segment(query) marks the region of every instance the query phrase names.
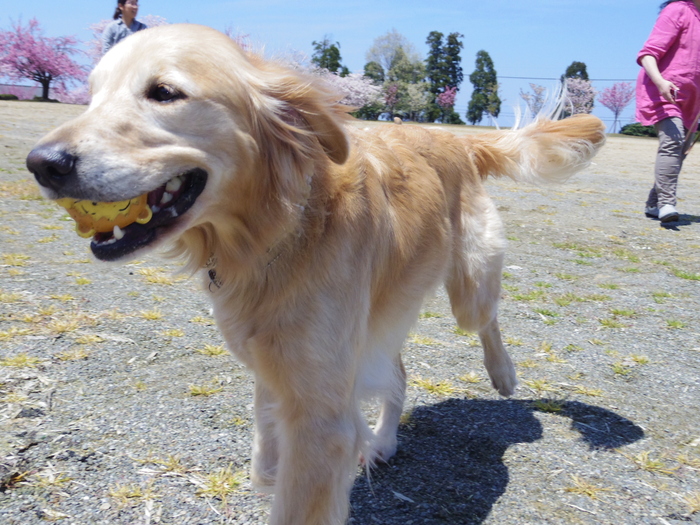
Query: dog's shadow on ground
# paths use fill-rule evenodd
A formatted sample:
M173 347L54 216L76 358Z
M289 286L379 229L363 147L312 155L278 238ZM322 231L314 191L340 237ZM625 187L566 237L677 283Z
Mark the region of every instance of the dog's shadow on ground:
M542 437L542 425L534 415L538 405L526 400L458 400L454 399L430 406L421 406L414 410L408 423L399 428L399 450L388 465L381 465L372 471L369 482L365 475L357 477L351 495L351 523L360 525L383 524L480 524L487 517L493 505L505 491L509 480L508 468L503 461L504 452L513 444L534 442ZM591 448L612 449L644 438L644 431L632 422L608 410L578 402L564 402L558 415L570 419L572 428L579 432L583 441Z

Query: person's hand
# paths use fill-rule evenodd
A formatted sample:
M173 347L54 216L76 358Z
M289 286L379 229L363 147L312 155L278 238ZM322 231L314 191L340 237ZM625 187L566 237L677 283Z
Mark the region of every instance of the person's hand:
M671 82L661 78L656 84L660 94L665 100L672 103L676 103L677 94L679 90L677 86Z

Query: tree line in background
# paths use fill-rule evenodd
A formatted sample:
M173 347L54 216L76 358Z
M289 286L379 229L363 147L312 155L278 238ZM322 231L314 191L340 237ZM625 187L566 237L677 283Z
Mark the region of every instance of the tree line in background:
M342 102L354 108L353 114L358 118L370 120L400 118L408 121L465 124L454 108L456 98L464 79L461 52L463 48L463 35L456 32L446 34L433 30L427 35L428 54L424 59L403 35L393 29L384 35L376 38L366 54L366 63L362 73L352 73L342 64L341 45L326 34L321 41L313 41L310 65L296 64L298 68L305 69L329 82L343 97ZM54 96L65 102L86 103L89 97L85 83L88 72L99 60L101 53L101 33L110 20L103 20L89 27L94 35L85 52L78 49L78 40L74 37L45 38L36 18L25 26L19 21L8 30L0 30L0 76L16 81L31 80L41 84L42 90L41 100L49 100L50 89L54 86ZM613 112L615 119L613 126L615 132L620 113L634 98L634 89L629 83L619 82L598 94L591 84L584 62L572 62L560 79L565 95L560 117L592 112L595 99ZM495 121L501 110L498 77L493 61L486 50L476 52L475 68L468 78L473 87L465 117L470 124L480 124L485 117ZM546 88L531 83L529 92L519 91L530 114L534 116L546 109ZM164 18L150 15L141 19L150 27L167 23ZM90 58L91 66L81 66L73 57L82 54ZM246 49L245 37L235 36L225 32Z

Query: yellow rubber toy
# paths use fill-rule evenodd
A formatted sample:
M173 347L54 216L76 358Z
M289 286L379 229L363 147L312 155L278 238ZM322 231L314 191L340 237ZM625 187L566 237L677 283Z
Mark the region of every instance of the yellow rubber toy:
M152 212L147 202L147 193L133 199L116 202L93 202L86 200L79 200L68 198L64 198L56 200L59 205L65 208L76 222L76 231L81 237L90 238L96 233L113 232L115 226L123 228L135 222L142 224L148 223L152 217Z

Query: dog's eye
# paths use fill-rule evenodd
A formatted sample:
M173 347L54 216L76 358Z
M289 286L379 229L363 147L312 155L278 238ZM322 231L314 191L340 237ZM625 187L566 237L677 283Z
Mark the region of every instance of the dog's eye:
M175 100L185 98L184 94L181 93L172 87L166 84L161 84L156 85L152 87L148 94L148 98L154 100L158 102L171 102Z

